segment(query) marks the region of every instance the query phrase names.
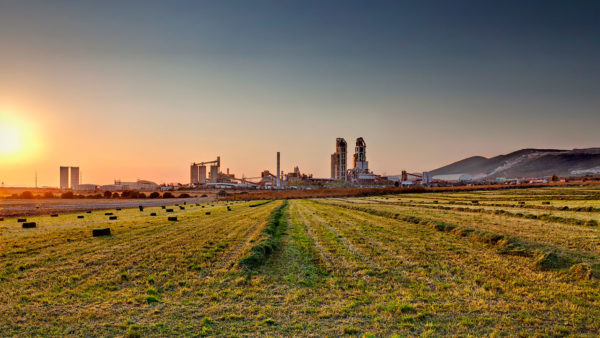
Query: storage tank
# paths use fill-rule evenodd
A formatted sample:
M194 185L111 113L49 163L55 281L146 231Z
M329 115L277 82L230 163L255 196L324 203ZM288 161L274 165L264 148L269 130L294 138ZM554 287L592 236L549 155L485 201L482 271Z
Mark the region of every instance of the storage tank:
M198 168L198 174L199 172L198 181L199 183L204 184L206 183L206 166L202 165L201 164Z
M64 166L61 166L60 169L60 189L68 189L69 187L69 179L68 181L69 173L69 168Z
M192 164L190 168L190 184L195 185L193 184L198 184L198 165L194 164Z
M210 182L213 183L217 183L219 167L215 165L211 165L210 168Z

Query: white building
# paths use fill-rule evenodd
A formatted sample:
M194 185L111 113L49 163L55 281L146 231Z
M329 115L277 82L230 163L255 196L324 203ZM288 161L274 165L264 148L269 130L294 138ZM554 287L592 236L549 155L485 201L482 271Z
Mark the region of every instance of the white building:
M473 180L472 176L468 174L448 174L446 175L435 175L431 178L435 181L445 182L450 183L457 183L469 181Z
M106 185L100 186L99 190L106 191L123 191L127 190L146 191L151 191L159 189L159 185L153 182L145 180L138 180L135 182L127 182L115 181L115 183L110 185Z

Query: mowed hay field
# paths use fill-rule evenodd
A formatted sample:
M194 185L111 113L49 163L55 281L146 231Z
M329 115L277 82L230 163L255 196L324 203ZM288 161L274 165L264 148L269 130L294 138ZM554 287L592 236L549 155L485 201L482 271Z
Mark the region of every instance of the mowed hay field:
M204 203L199 205L171 206L172 214L159 207L110 211L119 218L109 221L103 211L26 218L37 223L37 228L23 229L14 217L0 222L0 332L4 335L96 335L108 336L223 335L373 335L378 336L405 335L567 335L598 336L600 329L600 187L552 188L474 192L406 194L353 198ZM92 237L92 229L110 227L113 236ZM178 221L168 221L167 216L177 216Z

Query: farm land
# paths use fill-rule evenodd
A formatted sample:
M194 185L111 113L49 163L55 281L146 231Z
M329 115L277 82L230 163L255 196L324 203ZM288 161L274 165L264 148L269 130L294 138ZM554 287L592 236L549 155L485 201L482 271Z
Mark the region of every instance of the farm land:
M100 335L105 336L224 335L231 336L253 334L276 335L432 336L447 335L561 335L598 336L600 324L600 186L554 187L508 190L389 194L380 196L248 201L221 201L118 209L21 217L36 224L35 228L23 228L17 217L5 217L0 223L0 332L5 335ZM92 229L109 227L111 236L92 237Z

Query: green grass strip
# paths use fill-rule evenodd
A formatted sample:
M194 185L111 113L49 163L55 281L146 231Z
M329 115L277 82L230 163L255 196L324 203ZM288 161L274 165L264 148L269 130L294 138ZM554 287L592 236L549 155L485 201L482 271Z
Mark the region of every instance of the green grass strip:
M281 225L283 224L284 214L284 210L287 206L288 202L286 199L283 204L272 212L268 220L265 229L261 232L268 236L250 249L248 254L239 260L238 265L243 271L251 272L264 264L269 256L278 249L281 243L281 234L282 236ZM262 204L271 202L270 200Z

